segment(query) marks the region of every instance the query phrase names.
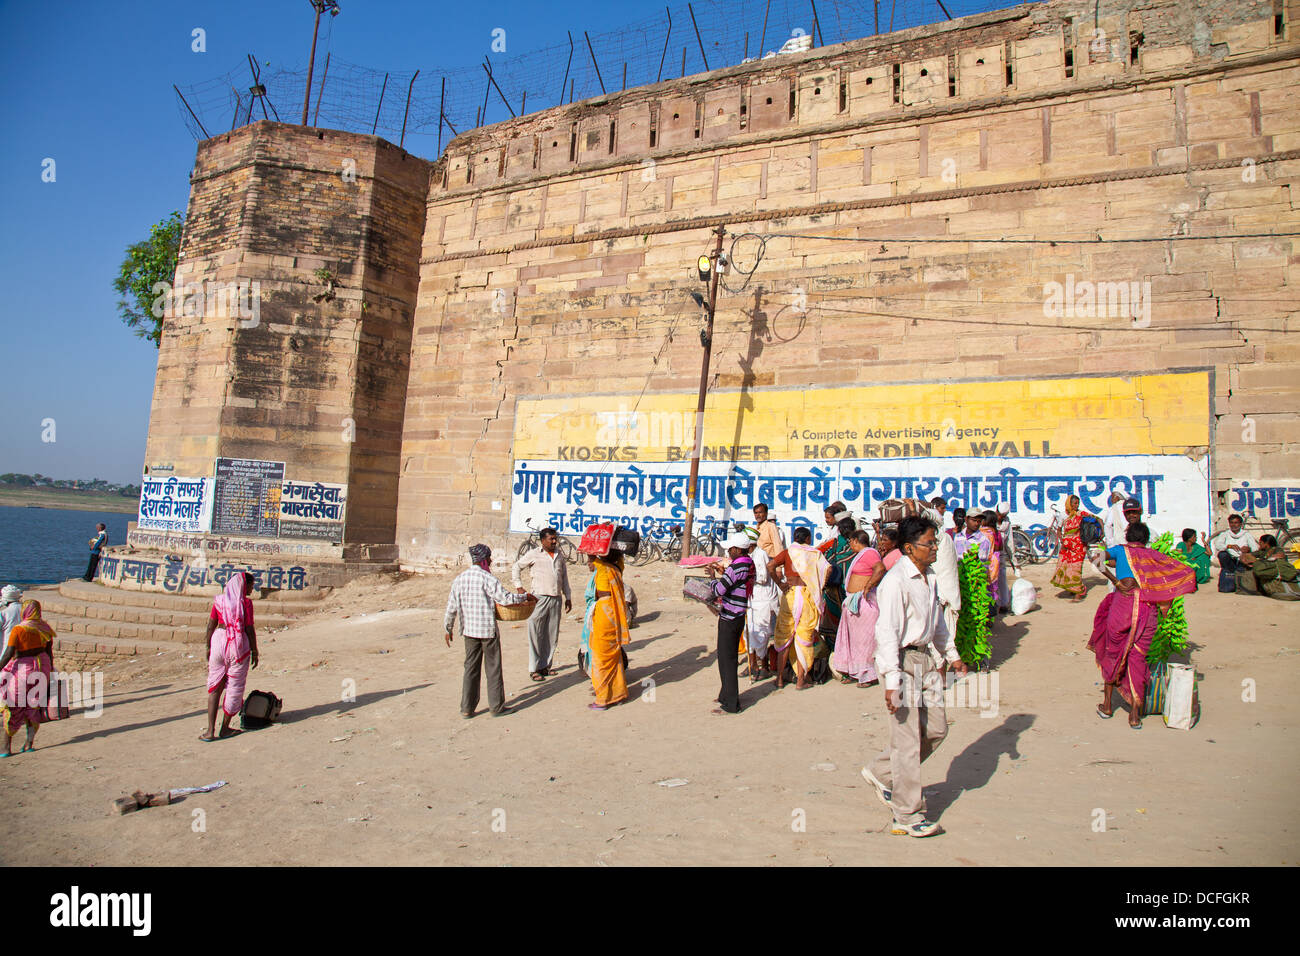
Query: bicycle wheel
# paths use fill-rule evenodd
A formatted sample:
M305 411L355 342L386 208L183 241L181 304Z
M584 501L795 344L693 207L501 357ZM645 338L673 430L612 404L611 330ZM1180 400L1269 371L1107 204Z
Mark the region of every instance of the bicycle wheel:
M578 563L580 559L580 552L578 552L576 546L566 537L560 536L558 539L558 548L567 563L572 564Z
M1044 560L1053 556L1053 548L1054 542L1052 537L1046 529L1033 533L1032 540L1032 549L1035 555L1035 560Z
M538 542L530 535L519 548L516 555L516 559L519 560L523 558L525 554L537 546Z
M1013 552L1018 564L1030 564L1037 563L1038 557L1029 536L1020 530L1012 530Z
M674 537L668 543L663 546L662 553L664 559L674 564L680 563L682 556L682 546L680 537Z

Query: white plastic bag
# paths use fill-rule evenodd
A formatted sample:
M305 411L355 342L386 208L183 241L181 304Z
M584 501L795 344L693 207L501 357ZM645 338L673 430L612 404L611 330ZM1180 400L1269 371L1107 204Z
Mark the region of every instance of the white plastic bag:
M1193 666L1170 662L1166 664L1168 675L1168 686L1163 709L1163 718L1166 726L1177 729L1190 730L1199 719L1199 702L1197 698L1195 684L1195 672Z
M1022 615L1027 613L1035 607L1037 598L1036 589L1028 580L1021 577L1018 568L1015 572L1016 581L1012 587L1011 607L1013 615Z

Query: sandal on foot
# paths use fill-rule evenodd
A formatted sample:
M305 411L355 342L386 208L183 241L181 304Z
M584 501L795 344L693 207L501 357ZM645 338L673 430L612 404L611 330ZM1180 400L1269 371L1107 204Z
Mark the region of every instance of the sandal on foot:
M242 734L242 730L232 728L219 732L218 739L228 739Z
M1110 719L1113 715L1113 711L1110 713L1104 712L1099 704L1096 709L1096 712L1099 717L1103 719Z
M542 682L545 678L541 673L537 672L531 672L529 676L532 681L537 682Z
M1128 726L1134 730L1140 730L1142 727L1142 721L1140 720L1135 723L1130 722Z
M593 702L588 705L588 709L595 711L604 711L608 709L607 705L602 705Z
M198 739L203 742L215 742L218 738L214 736L201 735Z

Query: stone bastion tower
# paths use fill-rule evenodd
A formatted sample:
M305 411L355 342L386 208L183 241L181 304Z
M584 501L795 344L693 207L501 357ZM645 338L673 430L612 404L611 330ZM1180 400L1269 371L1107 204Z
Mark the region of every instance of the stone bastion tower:
M129 588L212 593L233 568L253 568L264 587L306 591L372 569L446 567L477 539L501 548L532 523L575 535L592 520L617 519L653 535L678 522L692 490L703 528L744 517L763 500L786 528L821 525L821 510L836 498L864 519L886 498L943 495L953 507L1009 502L1014 522L1040 528L1071 493L1101 512L1114 492L1140 498L1156 531L1217 528L1232 510L1259 526L1300 515L1300 346L1294 340L1300 218L1300 51L1297 0L1053 0L753 62L569 104L458 135L433 164L370 136L258 122L199 144L176 286L258 288L259 311L178 307L165 320L144 470L147 490L128 547L110 555L103 583ZM718 300L699 486L686 488L701 353L696 263L721 225L731 264Z

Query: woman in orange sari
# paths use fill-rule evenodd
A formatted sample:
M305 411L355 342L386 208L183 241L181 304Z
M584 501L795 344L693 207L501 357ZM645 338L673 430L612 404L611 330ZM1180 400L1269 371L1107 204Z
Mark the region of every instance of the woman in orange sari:
M591 710L602 711L628 698L622 647L630 642L623 576L624 561L621 553L612 553L604 556L597 556L594 561L596 602L591 615L590 656L590 673L596 700L588 706Z
M11 628L6 645L0 655L0 732L3 736L3 749L0 758L10 757L12 739L25 724L27 730L23 753L32 751L37 730L44 717L42 705L45 701L53 668L51 652L55 631L41 619L41 604L34 599L22 602L19 623Z
M811 688L809 673L817 656L826 647L819 637L819 625L825 606L823 591L830 566L826 559L811 543L811 531L802 527L793 532L791 545L772 560L771 569L774 577L779 577L783 592L772 644L777 652L777 688L784 687L784 667L793 647L797 691Z

